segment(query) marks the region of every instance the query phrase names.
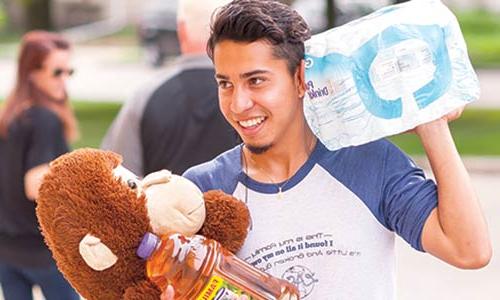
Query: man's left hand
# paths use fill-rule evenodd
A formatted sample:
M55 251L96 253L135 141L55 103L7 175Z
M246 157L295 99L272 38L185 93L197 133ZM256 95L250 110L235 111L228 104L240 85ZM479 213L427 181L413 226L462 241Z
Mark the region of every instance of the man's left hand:
M459 118L464 110L466 106L463 106L456 109L437 119L423 124L421 124L412 129L405 132L403 133L414 133L420 136L422 136L423 132L431 128L437 124L448 123Z

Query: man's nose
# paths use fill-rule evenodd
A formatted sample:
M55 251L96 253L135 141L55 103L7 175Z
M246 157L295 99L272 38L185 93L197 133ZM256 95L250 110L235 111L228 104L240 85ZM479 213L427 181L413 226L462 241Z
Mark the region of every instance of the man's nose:
M231 110L232 112L237 114L242 113L246 111L251 108L254 104L250 95L250 93L243 88L239 87L241 88L235 88L232 98L231 105Z

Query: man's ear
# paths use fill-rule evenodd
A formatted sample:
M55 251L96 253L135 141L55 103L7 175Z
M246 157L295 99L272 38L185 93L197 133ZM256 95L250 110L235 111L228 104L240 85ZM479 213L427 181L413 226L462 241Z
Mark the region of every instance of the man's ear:
M305 61L306 60L302 59L296 69L294 76L295 83L297 88L297 92L299 96L302 99L304 97L307 87L306 88L305 73Z
M181 47L181 49L185 48L188 43L189 36L187 31L185 22L183 21L178 20L177 23L177 35L180 47Z

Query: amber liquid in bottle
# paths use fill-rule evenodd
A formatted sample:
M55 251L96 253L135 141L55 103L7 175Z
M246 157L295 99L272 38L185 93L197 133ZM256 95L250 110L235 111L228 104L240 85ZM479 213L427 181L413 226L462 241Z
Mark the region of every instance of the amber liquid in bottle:
M246 295L249 300L276 299L298 300L299 296L297 289L289 282L274 277L251 266L223 248L218 242L199 236L187 238L179 234L172 234L149 242L149 250L138 255L147 259L146 270L148 278L152 281L163 291L169 284L174 287L176 300L218 300L233 299L234 295ZM145 236L139 248L143 247Z

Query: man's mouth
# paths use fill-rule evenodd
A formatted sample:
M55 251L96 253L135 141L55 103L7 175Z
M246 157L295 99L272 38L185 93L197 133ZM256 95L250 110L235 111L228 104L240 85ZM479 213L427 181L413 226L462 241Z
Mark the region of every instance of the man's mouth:
M257 117L245 120L238 121L238 124L242 127L246 129L248 129L256 127L266 120L266 117L262 116L258 117Z

